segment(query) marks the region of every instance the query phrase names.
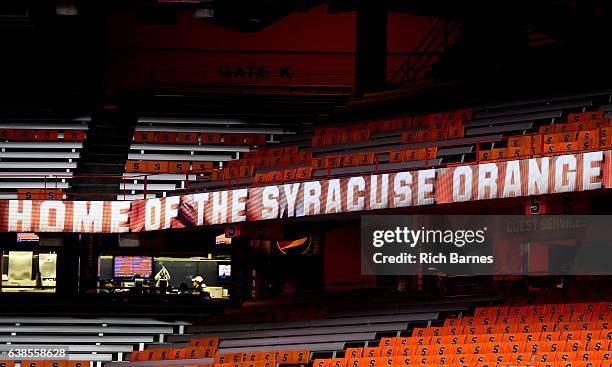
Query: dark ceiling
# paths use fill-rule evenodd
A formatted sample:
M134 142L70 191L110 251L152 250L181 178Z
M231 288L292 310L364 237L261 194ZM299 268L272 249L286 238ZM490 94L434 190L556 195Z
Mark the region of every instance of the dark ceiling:
M178 9L213 9L214 18L208 20L227 28L242 32L257 32L293 12L303 12L320 3L328 3L330 12L354 11L366 0L214 0L210 1L184 0L82 0L78 1L2 0L0 4L0 41L3 46L0 74L0 107L5 115L27 111L32 114L53 111L76 113L93 110L109 103L122 102L134 94L119 97L104 90L106 47L105 26L110 9L129 7L139 9L141 22L173 24ZM520 0L507 2L474 0L389 0L376 2L390 11L463 19L472 38L462 44L467 49L449 63L460 67L445 67L453 77L459 68L464 72L468 58L474 72L496 67L507 58L513 62L507 62L499 69L509 68L516 63L528 68L529 62L520 62L522 46L513 44L526 29L551 35L564 47L553 51L547 59L533 61L544 68L547 62L557 60L570 52L578 52L578 58L601 58L593 68L578 66L574 74L606 68L603 57L612 29L609 25L612 3L604 0L579 1L565 0ZM172 113L176 111L222 115L228 111L265 118L274 114L288 118L315 118L318 113L345 103L347 99L305 98L277 95L254 98L221 94L203 97L196 94L179 99L152 100L150 95L138 95L136 109L150 109ZM482 65L472 62L479 59L484 60ZM471 78L474 74L467 73L464 77Z

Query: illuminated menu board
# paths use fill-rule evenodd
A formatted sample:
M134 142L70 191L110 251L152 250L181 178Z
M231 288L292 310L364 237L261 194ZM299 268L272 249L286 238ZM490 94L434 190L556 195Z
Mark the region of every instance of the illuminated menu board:
M152 273L152 257L142 256L114 256L114 277L133 277L138 275L144 278L150 277Z

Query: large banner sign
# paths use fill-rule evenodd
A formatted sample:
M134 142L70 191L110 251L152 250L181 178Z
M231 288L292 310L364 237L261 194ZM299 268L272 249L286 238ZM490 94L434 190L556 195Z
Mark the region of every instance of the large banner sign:
M581 191L612 187L610 175L611 151L596 151L587 153L440 168L284 184L134 201L46 201L12 200L0 201L0 231L37 232L99 232L112 233L135 232L250 221L364 211L425 205Z

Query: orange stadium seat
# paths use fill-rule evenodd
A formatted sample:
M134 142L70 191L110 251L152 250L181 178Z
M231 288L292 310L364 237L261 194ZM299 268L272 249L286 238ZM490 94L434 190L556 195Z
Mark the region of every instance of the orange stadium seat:
M213 145L217 145L221 144L221 134L217 133L202 133L201 138L202 145L203 144Z
M36 133L36 140L41 141L57 141L58 139L58 131L56 130L38 130Z
M146 131L136 131L134 134L134 141L137 143L154 143L155 141L155 134L154 132Z
M18 199L23 200L63 200L63 190L59 189L18 189Z
M177 142L180 144L197 144L198 142L198 133L194 132L181 132L177 134Z
M226 145L244 145L245 143L245 134L223 134L223 144Z
M208 173L212 171L213 167L213 163L211 162L192 162L191 165L191 172L198 173Z
M169 132L156 132L155 135L155 142L161 144L175 144L177 140L177 133Z
M170 161L168 164L168 173L188 173L190 165L189 162L184 162Z
M64 130L63 134L63 141L81 142L85 140L86 135L85 131L79 130Z
M146 164L146 168L147 172L156 173L167 173L168 171L168 166L169 166L168 162L162 161L147 161Z

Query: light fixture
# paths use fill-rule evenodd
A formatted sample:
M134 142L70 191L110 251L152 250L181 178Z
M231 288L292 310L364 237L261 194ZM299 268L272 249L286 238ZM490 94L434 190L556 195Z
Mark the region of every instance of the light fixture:
M75 16L79 14L78 8L74 2L68 1L60 1L56 6L56 14L60 16Z
M194 11L194 19L209 19L214 18L214 9L210 8L206 7L208 8L199 8Z

